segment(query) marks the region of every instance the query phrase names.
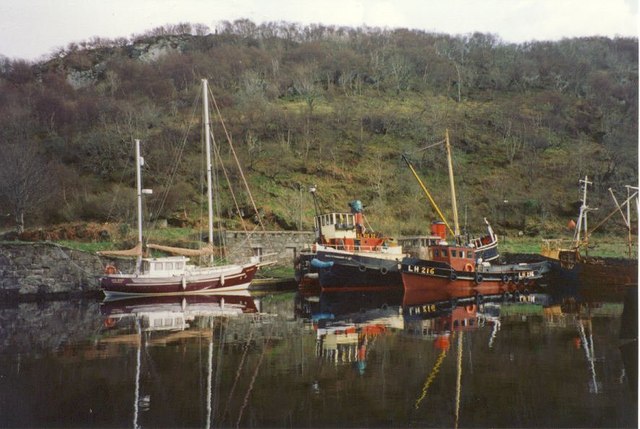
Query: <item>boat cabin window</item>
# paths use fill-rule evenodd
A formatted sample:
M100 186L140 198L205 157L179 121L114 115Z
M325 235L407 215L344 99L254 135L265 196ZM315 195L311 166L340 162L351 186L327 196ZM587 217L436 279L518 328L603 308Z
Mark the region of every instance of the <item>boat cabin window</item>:
M457 250L453 249L451 251L451 256L453 257L457 257Z
M448 255L448 253L446 249L441 249L441 252L443 257L447 257Z
M163 270L163 263L159 262L154 262L153 265L153 270L155 271L159 271Z
M434 249L433 252L433 256L435 257L439 257L439 251L438 249Z

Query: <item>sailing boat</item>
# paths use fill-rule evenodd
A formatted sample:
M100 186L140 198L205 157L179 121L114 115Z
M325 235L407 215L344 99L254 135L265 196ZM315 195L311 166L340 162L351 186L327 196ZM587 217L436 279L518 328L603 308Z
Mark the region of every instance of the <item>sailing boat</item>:
M460 233L457 211L456 198L448 130L445 139L447 154L454 226L452 230L422 184L424 190L444 223L454 235L454 243L445 242L446 232L443 227L442 240L435 244L430 246L426 257L410 257L402 259L401 272L405 292L433 287L479 287L482 282L485 286L490 285L529 284L543 277L549 270L548 262L512 264L493 264L489 261L497 260L497 238L486 221L489 232L488 240L464 240ZM411 169L416 177L415 170Z
M208 89L207 80L203 78L202 83L204 109L203 113L207 162L208 210L209 246L201 250L183 249L182 256L152 257L142 257L142 194L152 192L142 188L141 169L144 161L140 154L140 141L136 139L136 178L138 211L138 243L133 249L122 251L104 251L98 253L105 256L137 256L136 268L133 273L119 273L115 266L109 264L105 269L105 273L100 279L100 285L107 298L127 296L151 296L174 295L207 294L244 290L248 288L255 275L259 265L257 258L251 258L248 262L241 264L231 264L201 267L189 264L188 256L198 254L209 254L213 260L213 233L212 172L209 116L208 111ZM176 251L177 249L157 245L147 246L165 251Z

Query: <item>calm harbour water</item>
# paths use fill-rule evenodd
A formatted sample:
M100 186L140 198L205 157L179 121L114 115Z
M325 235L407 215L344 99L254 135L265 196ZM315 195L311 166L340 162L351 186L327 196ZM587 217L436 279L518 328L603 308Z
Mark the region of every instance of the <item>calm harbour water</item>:
M330 294L290 292L251 296L156 301L130 300L116 302L80 301L18 304L0 309L0 427L395 427L637 427L637 287L586 289L550 286L527 296L448 297L435 294L409 298L400 291L334 293Z

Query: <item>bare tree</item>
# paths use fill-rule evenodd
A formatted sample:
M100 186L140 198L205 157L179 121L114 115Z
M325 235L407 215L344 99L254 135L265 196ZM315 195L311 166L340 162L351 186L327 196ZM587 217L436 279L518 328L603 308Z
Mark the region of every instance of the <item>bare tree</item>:
M41 205L54 195L55 183L50 174L51 164L39 153L35 144L28 140L4 145L0 159L0 194L8 203L11 211L15 218L17 233L24 232L25 216L38 210Z

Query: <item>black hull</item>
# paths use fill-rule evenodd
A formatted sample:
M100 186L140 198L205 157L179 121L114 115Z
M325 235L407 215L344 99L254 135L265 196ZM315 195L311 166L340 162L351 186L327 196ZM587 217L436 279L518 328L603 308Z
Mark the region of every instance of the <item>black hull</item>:
M638 284L638 261L625 259L608 258L594 259L593 260L581 261L570 263L549 259L548 260L552 268L550 277L554 283L565 284L576 284L584 286L626 286Z
M345 255L326 252L318 252L316 256L323 263L332 262L331 266L318 269L320 287L324 290L340 290L394 288L402 288L402 280L399 267L401 262L394 260L390 260L356 254Z

